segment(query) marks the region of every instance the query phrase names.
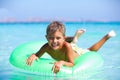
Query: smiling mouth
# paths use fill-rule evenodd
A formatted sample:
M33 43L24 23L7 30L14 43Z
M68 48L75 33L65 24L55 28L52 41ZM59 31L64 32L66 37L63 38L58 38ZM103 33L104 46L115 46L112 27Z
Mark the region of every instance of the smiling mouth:
M59 45L57 43L53 43L52 46L53 47L57 47Z

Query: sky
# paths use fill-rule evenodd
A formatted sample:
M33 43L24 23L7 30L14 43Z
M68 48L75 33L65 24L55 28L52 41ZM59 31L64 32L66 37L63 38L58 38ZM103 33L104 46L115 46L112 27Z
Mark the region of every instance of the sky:
M51 20L55 20L59 19L64 20L80 20L84 21L85 20L105 21L120 21L120 0L0 0L0 21L10 19L15 19L19 21L26 20L36 19Z

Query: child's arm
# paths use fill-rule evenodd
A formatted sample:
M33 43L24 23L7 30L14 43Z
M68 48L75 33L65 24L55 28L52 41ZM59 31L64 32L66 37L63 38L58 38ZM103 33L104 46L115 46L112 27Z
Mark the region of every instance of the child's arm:
M47 43L43 45L39 51L35 54L37 57L41 57L47 50L46 50L48 46L48 43Z
M73 53L74 55L73 51L74 52L70 44L66 42L65 44L66 48L66 54L68 58L68 59L67 63L66 61L62 61L63 65L66 66L70 67L74 66L74 57Z
M60 68L64 65L65 66L69 66L70 67L74 66L74 63L64 61L60 60L62 61L55 62L53 67L52 68L53 73L57 74L55 73L59 72Z
M27 65L31 65L33 61L38 59L38 57L41 57L44 53L46 51L47 43L46 44L42 46L40 50L35 54L33 54L27 59L26 63Z
M66 54L68 57L68 61L63 61L63 60L55 62L53 68L52 69L55 74L58 72L59 72L59 71L62 66L66 66L70 67L74 66L74 61L73 52L72 48L70 44L66 42L65 44L66 46Z
M68 36L65 38L65 42L66 41L70 43L72 42L74 37Z
M27 66L28 65L31 65L33 61L38 59L38 57L34 54L32 54L26 61Z

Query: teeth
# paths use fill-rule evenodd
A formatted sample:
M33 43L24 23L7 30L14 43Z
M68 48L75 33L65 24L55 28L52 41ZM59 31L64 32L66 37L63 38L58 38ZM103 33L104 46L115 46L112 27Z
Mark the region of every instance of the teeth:
M57 46L57 44L55 43L51 44L54 46Z

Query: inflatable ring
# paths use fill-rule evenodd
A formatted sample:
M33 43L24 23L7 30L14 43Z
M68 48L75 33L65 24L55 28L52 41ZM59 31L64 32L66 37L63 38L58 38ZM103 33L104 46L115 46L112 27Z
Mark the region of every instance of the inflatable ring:
M26 43L19 46L15 48L11 54L10 59L9 59L11 64L18 68L28 71L28 72L37 73L44 75L54 75L51 69L52 69L53 65L54 64L50 64L56 61L54 60L48 55L45 53L41 58L40 57L38 61L34 61L32 65L30 66L29 67L26 63L26 59L32 54L37 52L44 43L45 42L28 42L30 43ZM75 64L74 67L69 67L63 66L57 74L59 76L64 76L73 75L80 74L82 72L90 71L99 67L103 64L103 60L101 56L101 55L96 52L93 52L89 51L91 52L86 52L86 53L80 56L76 59L74 61Z

